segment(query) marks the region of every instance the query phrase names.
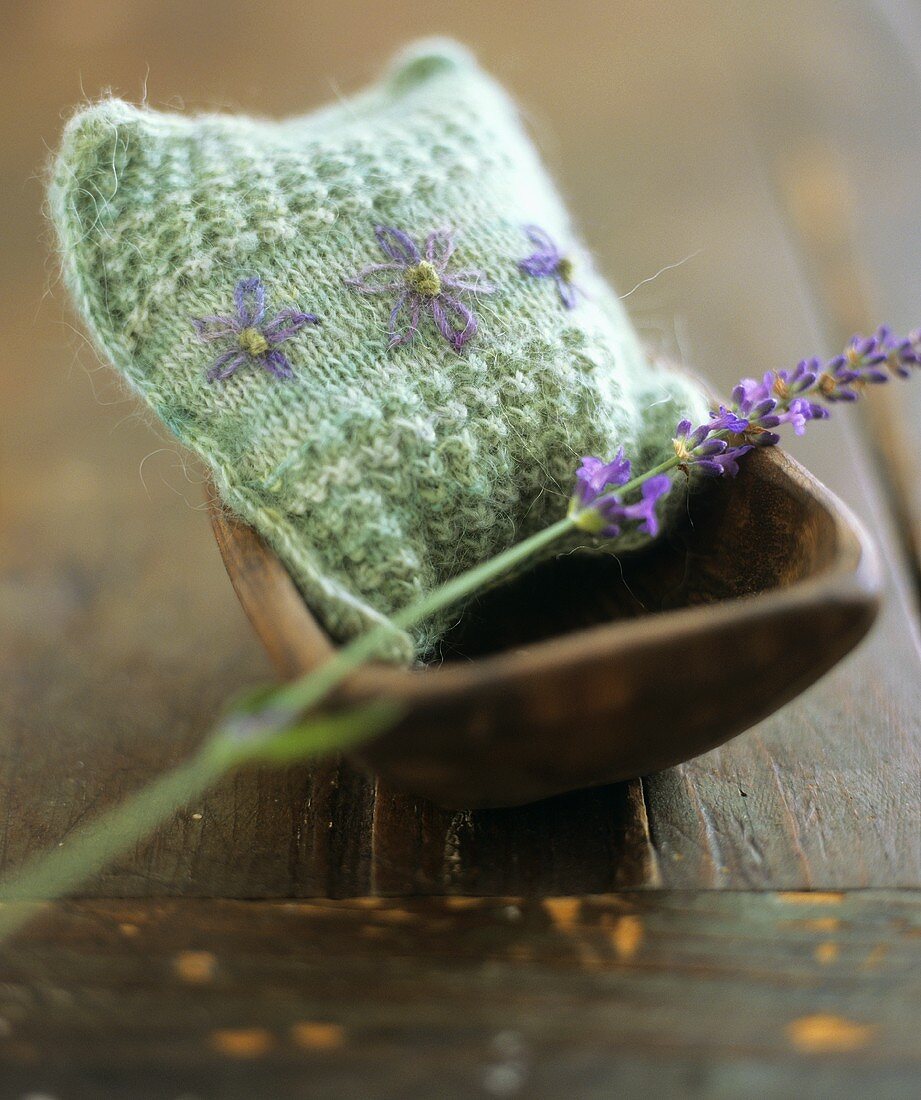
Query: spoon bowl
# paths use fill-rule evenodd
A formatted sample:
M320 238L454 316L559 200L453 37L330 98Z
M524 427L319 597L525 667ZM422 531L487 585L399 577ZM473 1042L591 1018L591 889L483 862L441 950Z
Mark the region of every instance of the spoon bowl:
M713 481L688 496L686 519L647 549L632 554L578 553L551 559L472 600L444 642L439 664L412 669L373 664L357 669L332 697L337 705L383 697L395 701L403 716L397 725L361 747L354 757L398 788L451 809L510 806L653 772L706 752L752 726L809 686L853 648L869 630L878 609L881 583L877 558L868 537L846 506L796 462L775 449L750 453L736 479ZM292 678L313 670L336 651L280 561L255 531L225 511L212 490L210 508L213 529L234 590L282 678Z

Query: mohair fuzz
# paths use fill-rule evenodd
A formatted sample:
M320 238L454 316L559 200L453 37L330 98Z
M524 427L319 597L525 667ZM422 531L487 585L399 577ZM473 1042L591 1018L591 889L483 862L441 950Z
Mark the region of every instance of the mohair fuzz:
M691 382L650 365L619 301L593 268L506 95L458 46L439 42L420 44L399 59L383 82L358 96L302 118L277 122L219 115L180 116L107 100L83 109L68 123L53 171L51 206L67 282L96 344L177 437L210 465L223 503L258 530L284 561L308 603L333 637L341 642L362 633L431 589L562 516L581 454L611 455L622 445L638 473L669 456L674 425L683 416L706 417L706 403ZM374 233L375 225L398 226L421 246L431 231L452 227L457 248L452 265L481 270L495 290L464 299L479 320L475 337L458 353L424 317L412 342L388 348L389 302L346 285L363 267L382 260ZM249 366L220 381L207 380L215 351L194 330L193 319L232 313L236 284L255 277L265 284L268 317L285 309L318 315L321 324L302 326L282 347L294 375L286 380ZM580 292L574 309L566 309L550 280L529 277L517 264L533 250L525 226L538 225L565 248ZM402 662L433 651L456 614L434 617L411 637L393 627L383 657Z

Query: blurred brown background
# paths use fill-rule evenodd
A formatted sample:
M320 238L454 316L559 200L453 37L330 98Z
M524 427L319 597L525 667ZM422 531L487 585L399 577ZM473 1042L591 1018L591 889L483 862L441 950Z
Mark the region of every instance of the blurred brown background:
M0 293L0 406L3 415L0 609L5 735L7 799L28 822L8 853L43 837L43 804L29 794L29 775L44 776L45 797L74 803L74 819L90 811L110 769L166 764L202 729L226 694L269 673L224 576L204 515L199 472L123 390L81 337L61 288L42 210L44 164L74 103L107 90L161 108L222 108L276 115L303 111L372 80L394 50L420 34L446 33L464 39L520 99L537 139L602 263L623 291L683 260L631 294L629 303L645 336L725 386L737 377L836 349L852 329L887 319L899 328L921 323L921 92L921 8L907 0L732 3L719 0L518 2L426 3L100 0L34 0L5 6L0 80L3 259ZM896 604L911 606L905 550L918 512L917 478L901 476L917 453L914 431L921 408L921 384L873 400L869 416L843 415L791 448L885 536ZM41 760L22 763L20 748L43 744ZM906 637L913 628L907 617L893 627ZM899 708L890 692L879 705Z

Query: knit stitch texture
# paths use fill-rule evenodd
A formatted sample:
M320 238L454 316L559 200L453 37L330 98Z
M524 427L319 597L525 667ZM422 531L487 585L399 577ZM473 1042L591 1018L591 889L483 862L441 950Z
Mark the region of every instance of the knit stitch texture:
M611 455L622 445L639 473L668 456L675 423L682 417L706 418L706 402L691 382L650 365L618 299L593 268L507 97L459 46L429 41L402 55L379 86L308 116L276 123L245 117L168 115L109 99L84 109L69 122L53 170L50 200L67 282L97 345L177 437L210 465L223 502L260 532L283 560L314 612L337 641L355 637L439 584L563 515L576 467L582 454ZM410 343L388 347L391 301L350 288L346 280L382 258L374 232L377 225L398 227L420 244L436 229L453 228L456 268L481 270L495 292L464 297L477 319L477 333L459 352L424 318ZM235 287L246 279L262 280L268 314L318 315L285 338L283 350L294 377L284 379L245 363L228 377L208 379L216 349L201 341L192 320L233 313ZM517 266L534 248L523 227L539 225L571 258L580 293L575 308L565 308L551 280L533 278ZM456 611L426 623L412 638L392 627L385 657L400 662L433 652ZM251 333L249 350L264 348Z

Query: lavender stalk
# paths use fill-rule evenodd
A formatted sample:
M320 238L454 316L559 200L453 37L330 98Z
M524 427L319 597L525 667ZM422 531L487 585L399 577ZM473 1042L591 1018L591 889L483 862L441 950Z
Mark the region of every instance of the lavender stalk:
M843 353L824 363L818 358L801 360L794 369L766 372L760 380L744 378L733 390L730 403L712 411L708 423L694 427L688 419L678 422L672 444L676 455L643 474L631 479L630 464L621 451L607 464L594 457L585 457L576 475L577 483L569 510L578 528L610 537L620 534L626 522L636 522L650 535L658 532L655 504L666 495L672 484L666 474L675 469L710 477L736 476L740 458L755 448L775 446L781 441L776 429L789 424L798 436L803 435L809 421L829 418L830 410L815 399L832 403L856 401L868 385L886 383L892 378L908 378L921 363L921 328L906 337L895 336L887 326L881 326L872 337L853 336ZM641 487L642 500L635 504L624 504L626 496Z
M351 747L381 732L400 717L396 708L388 703L373 703L334 716L318 716L298 726L261 731L256 739L246 722L260 725L262 720L243 709L236 712L236 718L206 740L200 750L187 761L159 777L66 839L59 848L31 860L19 872L6 876L0 885L0 943L14 934L36 914L36 903L68 894L183 808L236 768L251 763L283 765Z

